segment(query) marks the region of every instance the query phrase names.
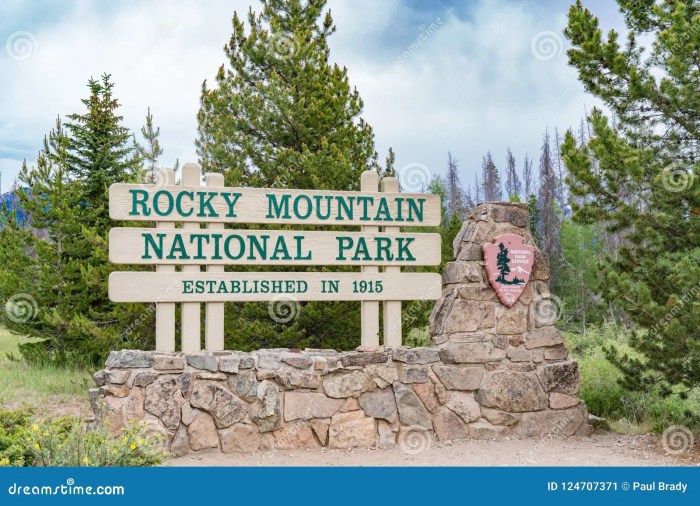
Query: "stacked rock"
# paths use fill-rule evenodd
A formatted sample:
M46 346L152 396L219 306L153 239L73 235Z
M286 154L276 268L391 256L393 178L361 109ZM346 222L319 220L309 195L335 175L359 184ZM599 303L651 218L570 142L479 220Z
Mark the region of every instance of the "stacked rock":
M538 250L527 228L529 220L526 205L513 203L484 203L477 206L456 237L453 244L455 260L447 264L443 276L443 294L437 302L430 320L431 340L439 348L441 360L454 369L449 374L462 378L459 384L480 407L482 416L469 427L472 435L512 434L519 436L590 434L585 405L579 400L579 375L576 360L567 360L568 352L555 324L562 310L561 302L551 295L547 282L550 275L549 266L544 254ZM510 307L502 304L489 281L483 254L483 246L503 234L515 234L523 237L523 244L535 248L535 253L529 281L519 299ZM440 379L448 385L453 383L445 379L444 365ZM450 414L444 413L445 420L455 420ZM455 434L461 431L459 424L455 423Z

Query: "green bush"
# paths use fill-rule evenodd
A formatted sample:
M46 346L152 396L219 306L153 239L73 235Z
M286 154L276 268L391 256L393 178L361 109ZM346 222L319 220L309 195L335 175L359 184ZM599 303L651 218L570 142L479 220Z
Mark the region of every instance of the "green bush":
M17 411L0 411L0 467L5 466L21 466L30 465L33 460L33 455L26 442L26 438L28 434L26 428L31 418L31 413L25 410Z
M627 390L621 383L622 373L606 358L605 349L613 345L623 352L636 355L627 342L631 337L631 332L619 326L608 324L589 327L585 335L579 333L565 332L565 339L573 358L579 362L581 387L580 394L591 414L609 419L614 428L616 424L623 427L640 426L644 429L650 428L662 430L673 423L693 427L700 426L700 392L696 389L688 393L687 398L683 398L680 392L667 396L661 394L660 388L655 387L643 392Z
M112 439L106 429L100 428L87 430L80 418L68 417L45 420L32 420L31 414L26 411L0 411L0 466L106 466L110 467L139 466L147 466L160 464L168 454L164 451L163 438L160 434L149 432L146 425L142 423L132 423L122 431L120 436Z

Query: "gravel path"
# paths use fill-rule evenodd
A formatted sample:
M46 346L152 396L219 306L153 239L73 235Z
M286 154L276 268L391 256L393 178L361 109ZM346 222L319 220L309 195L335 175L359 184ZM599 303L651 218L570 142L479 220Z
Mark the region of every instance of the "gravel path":
M696 444L691 453L678 456L670 455L662 448L659 435L650 434L627 436L609 433L602 433L591 436L549 440L518 439L490 440L468 440L442 443L432 442L429 448L412 456L399 449L328 450L324 449L262 452L253 454L198 453L168 460L165 465L178 466L530 466L662 466L685 465L700 466L700 445Z

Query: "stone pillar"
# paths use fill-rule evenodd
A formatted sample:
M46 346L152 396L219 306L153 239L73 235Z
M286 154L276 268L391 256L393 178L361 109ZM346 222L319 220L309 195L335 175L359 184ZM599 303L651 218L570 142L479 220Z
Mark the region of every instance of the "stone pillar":
M463 225L453 243L455 260L447 264L443 276L443 292L436 304L430 319L430 335L443 363L470 368L475 376L483 375L475 391L475 399L481 405L482 421L488 434L502 431L518 436L590 434L586 408L579 398L579 375L576 360L570 360L560 332L555 326L557 305L552 303L547 282L550 273L547 259L537 248L528 230L527 204L503 203L484 203L477 206ZM483 256L483 246L498 236L509 233L522 236L524 245L535 247L535 257L529 281L519 299L510 308L501 303L488 279Z

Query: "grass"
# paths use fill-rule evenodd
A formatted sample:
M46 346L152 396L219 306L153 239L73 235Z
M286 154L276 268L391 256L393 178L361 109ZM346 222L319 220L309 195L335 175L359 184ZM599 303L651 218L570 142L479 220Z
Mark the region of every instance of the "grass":
M91 374L85 370L75 370L50 366L28 365L20 356L18 346L24 339L0 327L0 407L6 409L27 408L42 416L55 415L77 415L88 410L87 395L88 388L92 385Z

